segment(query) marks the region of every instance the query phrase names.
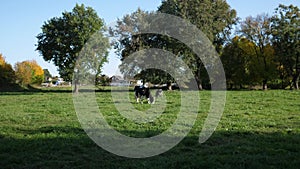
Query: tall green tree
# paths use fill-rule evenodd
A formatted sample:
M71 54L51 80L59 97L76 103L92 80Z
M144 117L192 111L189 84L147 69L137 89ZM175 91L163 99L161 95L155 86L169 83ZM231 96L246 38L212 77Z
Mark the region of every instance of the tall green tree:
M146 43L148 42L143 40L150 36L146 34L139 34L140 30L139 25L149 22L147 20L150 13L139 9L138 10L130 14L125 15L122 19L118 19L117 25L113 28L110 28L110 34L116 38L114 45L115 50L116 48L116 54L119 55L122 62L120 66L120 71L124 74L125 78L132 78L141 71L140 67L142 67L141 63L140 58L133 59L129 60L128 56L137 51L143 50L144 49L148 49L149 44Z
M261 81L263 86L263 90L267 89L267 83L275 76L276 72L276 67L274 54L272 53L271 38L271 21L269 15L262 14L255 17L247 17L241 24L241 29L240 31L242 34L244 36L253 43L254 43L253 48L255 52L255 58L252 58L252 68L250 71L252 75L252 81Z
M232 25L237 24L236 11L230 7L228 3L224 0L189 0L191 1L183 0L163 0L161 5L158 9L159 12L167 13L173 15L180 17L189 21L193 24L205 34L216 47L217 51L220 52L221 47L227 39L226 39L230 34L232 29Z
M142 49L157 48L167 50L171 52L177 57L182 58L193 72L200 89L202 89L202 81L207 74L203 64L199 58L183 43L171 37L159 35L147 34L137 35L131 36L133 32L137 31L142 22L147 22L146 16L152 14L139 10L130 15L126 15L122 20L119 20L117 27L117 37L120 37L116 46L117 52L121 57L122 62L131 54ZM230 6L223 0L193 0L189 1L169 0L164 0L157 11L177 16L186 19L203 31L213 43L219 51L225 40L225 37L230 34L232 24L236 23L236 12L230 8ZM149 73L154 76L159 76L166 82L172 80L169 78L163 78L169 75L162 71L150 69L147 71L143 71L144 77L149 77ZM128 70L134 71L135 63L133 58L133 63L127 63L128 67L132 67ZM157 79L156 77L150 79Z
M280 63L280 66L286 71L291 80L290 88L299 89L300 67L300 11L298 7L291 5L287 6L283 5L279 5L279 7L275 9L275 14L272 18L272 27L273 43L275 47L276 54Z
M120 56L122 62L119 68L126 78L136 78L143 79L143 82L149 82L157 84L160 83L166 83L171 84L171 82L174 82L174 78L167 72L157 69L145 69L146 66L150 64L155 62L156 65L151 66L156 66L165 67L168 65L176 66L176 63L172 64L172 61L165 57L157 53L151 53L151 58L146 54L142 51L151 48L164 49L168 50L170 48L167 42L174 41L174 39L168 37L163 35L145 33L141 34L142 28L143 26L147 26L153 21L151 16L156 14L153 12L146 12L138 8L138 10L130 14L126 15L121 19L118 20L117 24L115 29L111 29L111 34L116 36L117 40L115 44L116 53ZM140 54L133 55L136 51Z
M66 80L71 80L73 76L75 65L80 52L83 48L92 35L97 35L96 39L92 39L99 45L97 46L102 48L94 52L97 52L88 56L90 57L89 61L93 61L97 63L96 74L99 74L104 62L106 62L108 53L107 50L109 46L108 39L103 36L102 33L104 26L104 22L91 7L85 7L83 4L81 5L76 4L76 5L71 12L63 12L61 17L55 17L51 19L44 23L42 27L42 33L38 34L37 37L38 40L37 49L46 61L52 61L58 68L59 74ZM77 83L78 85L80 76L75 75L74 81L75 85L75 92L79 92L78 91ZM89 67L87 66L81 66L84 67Z
M236 89L238 85L241 89L243 85L250 84L250 69L251 59L255 54L254 48L252 47L256 45L254 44L247 39L243 37L236 36L230 40L224 47L221 57L221 60L223 64L226 76L227 85L228 85L231 90L234 86Z
M193 0L189 1L175 0L164 0L158 10L160 12L171 14L180 17L189 21L193 24L205 34L213 44L219 54L223 45L229 35L230 35L232 27L237 21L236 15L236 11L231 8L228 3L224 0ZM207 73L201 60L194 54L188 49L184 50L184 48L180 43L179 46L173 43L173 48L182 49L178 52L184 53L183 57L185 61L192 70L194 74L200 90L202 88L203 79L207 79Z

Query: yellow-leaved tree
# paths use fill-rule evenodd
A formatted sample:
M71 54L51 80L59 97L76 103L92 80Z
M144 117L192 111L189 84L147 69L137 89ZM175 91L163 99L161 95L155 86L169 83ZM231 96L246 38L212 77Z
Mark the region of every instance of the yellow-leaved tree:
M10 84L14 83L15 79L15 74L13 69L11 65L6 62L4 57L0 52L0 85L1 87L6 86Z
M44 72L42 68L38 64L35 60L28 60L30 61L17 62L15 65L16 78L18 82L19 83L23 86L24 86L31 84L40 84L43 82L44 76Z

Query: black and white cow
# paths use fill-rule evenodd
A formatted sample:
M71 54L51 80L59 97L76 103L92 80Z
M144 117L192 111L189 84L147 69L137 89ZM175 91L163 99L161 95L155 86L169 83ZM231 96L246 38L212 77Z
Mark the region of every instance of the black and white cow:
M155 96L153 97L150 91L150 89L147 83L144 85L141 84L136 86L135 87L134 89L136 101L139 103L139 102L143 103L143 99L146 98L149 104L154 104L156 99L156 98L164 96L163 95L163 91L162 89L158 89L155 94Z
M145 85L138 85L140 86L135 86L135 89L134 87L136 101L139 103L141 100L141 103L143 103L143 99L146 98L149 104L154 104L155 100L153 96L151 94L150 89L147 85L143 86Z

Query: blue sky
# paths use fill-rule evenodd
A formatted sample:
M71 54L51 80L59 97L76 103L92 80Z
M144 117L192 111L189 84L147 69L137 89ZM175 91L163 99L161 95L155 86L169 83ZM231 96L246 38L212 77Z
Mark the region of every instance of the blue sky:
M1 28L0 29L0 51L5 57L7 62L13 65L17 62L35 59L43 68L47 68L54 75L58 75L56 68L52 63L45 62L35 49L36 48L35 44L37 43L36 35L41 32L41 27L44 22L54 17L59 17L63 11L71 11L76 3L82 3L95 9L99 16L104 19L106 24L110 24L125 15L134 12L139 7L144 10L152 11L157 9L161 2L161 0L111 0L107 1L93 0L31 0L22 1L16 0L5 0L0 2L1 6L0 15ZM249 15L256 16L257 14L266 13L272 14L274 10L280 3L287 5L292 4L300 7L300 0L226 0L232 8L237 10L238 16L242 18L242 19ZM117 56L110 54L110 63L104 66L104 73L110 75L115 74L119 63Z

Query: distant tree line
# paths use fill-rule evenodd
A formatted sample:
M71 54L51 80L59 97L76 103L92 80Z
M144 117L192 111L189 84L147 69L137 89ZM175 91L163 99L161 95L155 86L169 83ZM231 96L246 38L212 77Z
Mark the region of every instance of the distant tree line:
M121 60L120 70L125 76L142 79L155 84L171 84L178 81L167 72L155 69L142 70L139 58L129 59L130 55L143 49L156 48L166 50L183 60L192 72L199 89L210 89L211 83L206 68L201 59L188 47L182 42L172 37L150 33L138 34L141 25L146 25L151 15L157 12L166 13L180 17L189 21L205 34L212 44L219 55L224 67L228 89L237 89L259 86L263 89L272 88L283 88L299 89L300 67L300 48L299 44L300 26L300 14L298 6L288 5L290 6L280 5L274 11L273 15L262 14L254 17L250 16L242 20L238 18L235 10L231 8L225 0L192 0L188 1L176 0L163 0L157 11L147 12L140 9L119 19L116 26L108 30L116 39L113 44L117 54ZM37 35L37 50L46 61L54 63L58 68L60 76L69 81L73 79L75 86L75 92L78 92L79 79L97 77L96 81L104 85L108 82L108 78L101 75L103 64L108 61L109 41L105 35L106 29L103 21L91 7L76 4L71 12L63 12L61 17L55 17L45 22L42 28L42 32ZM34 61L19 62L13 67L5 61L4 57L0 54L0 85L18 82L22 86L43 82L44 70ZM179 72L185 73L181 66L174 63L173 67L178 67ZM182 77L188 87L191 77ZM156 55L156 60L163 60L162 56Z
M275 9L273 17L263 14L254 17L250 16L243 20L237 18L235 10L230 8L226 1L222 0L194 0L190 1L168 0L163 0L157 11L178 16L189 21L200 29L210 40L219 54L224 67L227 80L227 85L229 89L239 88L237 89L259 86L263 89L272 88L283 89L288 87L292 89L299 89L300 63L300 48L299 44L300 26L300 13L298 7L291 5L288 6L280 5ZM200 89L209 89L211 85L207 72L202 62L186 45L171 37L153 34L136 34L139 30L140 25L147 22L147 17L153 13L139 10L125 16L117 22L117 26L111 30L111 34L118 38L115 44L116 53L120 56L122 63L120 67L121 71L126 75L131 76L138 70L138 60L132 59L128 61L127 57L135 52L151 48L158 48L170 51L175 55L183 59L192 71ZM168 83L176 81L170 75L163 71L153 69L139 70L138 76L143 78L146 81L157 83Z
M17 62L14 67L14 70L11 64L10 64L6 62L4 57L1 53L0 56L0 90L7 88L9 88L18 84L22 87L28 87L28 85L41 84L44 80L44 73L43 69L39 66L35 60L30 60L21 62Z
M287 87L294 89L299 89L300 63L300 15L299 8L292 5L288 6L280 5L275 10L274 16L269 16L265 14L259 15L255 17L248 17L244 20L240 22L240 28L235 32L236 36L228 41L226 42L220 55L223 63L229 88L241 88L244 86L249 86L262 85L262 89L267 89L267 85L273 88L279 88L283 89Z
M194 52L184 44L176 39L164 35L150 34L138 34L141 25L146 24L152 13L161 12L177 16L187 20L199 28L208 38L212 43L220 56L225 71L228 89L260 86L264 89L271 88L284 88L299 89L300 64L299 57L299 38L300 16L298 7L291 5L280 5L275 9L273 17L263 14L254 17L250 16L243 20L237 17L236 11L229 6L225 0L193 0L189 1L173 0L163 0L157 11L147 12L140 9L118 20L116 27L110 28L109 33L118 39L114 42L114 47L122 62L120 69L123 74L131 78L141 78L145 81L156 83L163 83L170 84L176 81L170 74L161 70L151 69L141 70L141 62L138 58L128 59L131 54L144 49L157 48L169 51L183 60L192 71L199 89L209 89L212 83L209 78L204 64ZM82 74L78 72L94 72L93 76L98 77L97 81L104 81L105 77L100 77L102 66L107 60L109 46L108 39L104 37L104 21L100 19L94 10L90 7L86 7L77 4L71 12L64 12L62 16L53 18L43 24L42 32L37 36L38 40L37 49L46 61L52 61L59 69L60 75L69 80L74 79L75 87L81 77L89 77L92 75ZM75 62L83 49L89 54L83 62ZM89 41L94 41L84 49L84 45ZM189 79L183 79L188 87ZM100 50L91 52L88 48ZM92 66L89 61L99 64ZM162 56L154 56L159 60ZM96 32L98 37L93 39ZM73 74L75 67L77 72Z

